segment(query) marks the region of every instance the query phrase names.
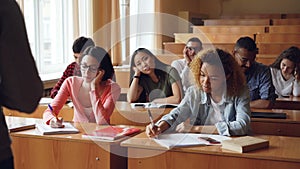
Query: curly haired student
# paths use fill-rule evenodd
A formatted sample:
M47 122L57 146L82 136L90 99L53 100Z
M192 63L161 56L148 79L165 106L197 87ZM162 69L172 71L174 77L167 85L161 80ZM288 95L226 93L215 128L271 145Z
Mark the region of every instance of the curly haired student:
M220 49L210 49L199 52L190 65L196 84L188 89L184 98L179 105L168 114L162 117L154 126L150 124L146 127L146 133L149 137L153 137L167 130L171 131L184 132L214 133L217 134L230 136L237 135L245 135L249 133L250 129L250 104L249 91L242 71L232 55ZM189 119L188 124L186 121Z

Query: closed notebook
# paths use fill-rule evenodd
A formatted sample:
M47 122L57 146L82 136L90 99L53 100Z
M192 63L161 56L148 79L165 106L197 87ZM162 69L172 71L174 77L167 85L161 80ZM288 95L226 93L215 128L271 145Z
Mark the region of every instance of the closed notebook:
M68 134L79 133L79 130L75 128L72 124L68 122L65 122L63 123L64 127L62 128L53 128L49 125L43 123L41 124L36 124L36 128L44 135L61 134Z
M222 148L242 153L247 152L254 150L265 148L269 147L269 141L264 139L259 138L250 136L241 136L243 137L239 137L228 140L225 140L221 142L222 146Z
M266 112L252 112L251 115L252 118L266 118L281 119L286 119L287 117L286 113L282 113Z
M136 133L138 133L142 130L138 128L128 127L112 126L108 126L108 127L103 128L95 131L91 133L87 133L81 136L88 138L96 139L107 140L114 140L118 139L135 134Z
M9 132L14 132L26 130L30 129L34 129L35 127L35 126L37 119L31 118L14 117L9 117L11 116L7 117L7 116L5 117L7 125Z

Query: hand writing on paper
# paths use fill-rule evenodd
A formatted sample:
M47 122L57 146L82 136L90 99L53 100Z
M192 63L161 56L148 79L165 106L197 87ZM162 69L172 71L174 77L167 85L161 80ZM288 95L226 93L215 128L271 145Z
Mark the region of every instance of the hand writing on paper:
M161 133L161 129L157 126L152 124L150 124L146 126L146 135L151 138L155 138L156 137Z
M63 118L62 117L58 117L56 118L52 118L50 122L50 126L53 128L64 128L63 122Z

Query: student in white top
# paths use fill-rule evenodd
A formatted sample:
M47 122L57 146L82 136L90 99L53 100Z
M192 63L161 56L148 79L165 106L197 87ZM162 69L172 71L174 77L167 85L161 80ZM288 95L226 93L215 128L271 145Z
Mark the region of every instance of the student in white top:
M300 51L298 47L292 46L281 53L275 61L270 66L271 73L272 77L272 81L275 88L275 92L278 96L279 97L286 97L291 95L296 96L300 96L300 77L299 73L300 67Z
M203 49L202 44L202 43L198 38L194 37L188 40L185 47L183 51L183 55L184 57L183 59L179 59L172 62L171 65L173 67L177 70L182 80L184 94L188 87L190 87L193 83L194 79L192 74L190 72L189 65L190 63L194 58L197 53Z

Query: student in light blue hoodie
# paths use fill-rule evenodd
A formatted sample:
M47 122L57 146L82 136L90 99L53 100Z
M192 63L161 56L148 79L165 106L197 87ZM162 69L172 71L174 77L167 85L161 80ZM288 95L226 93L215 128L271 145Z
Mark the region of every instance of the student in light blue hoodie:
M219 49L210 49L202 51L195 57L190 66L195 79L196 84L188 89L184 98L177 108L173 109L170 113L162 117L154 126L150 124L146 128L146 133L149 137L153 137L167 130L171 131L184 132L211 133L229 136L240 135L247 135L250 130L250 102L249 93L243 72L231 54ZM189 119L189 123L185 122Z

